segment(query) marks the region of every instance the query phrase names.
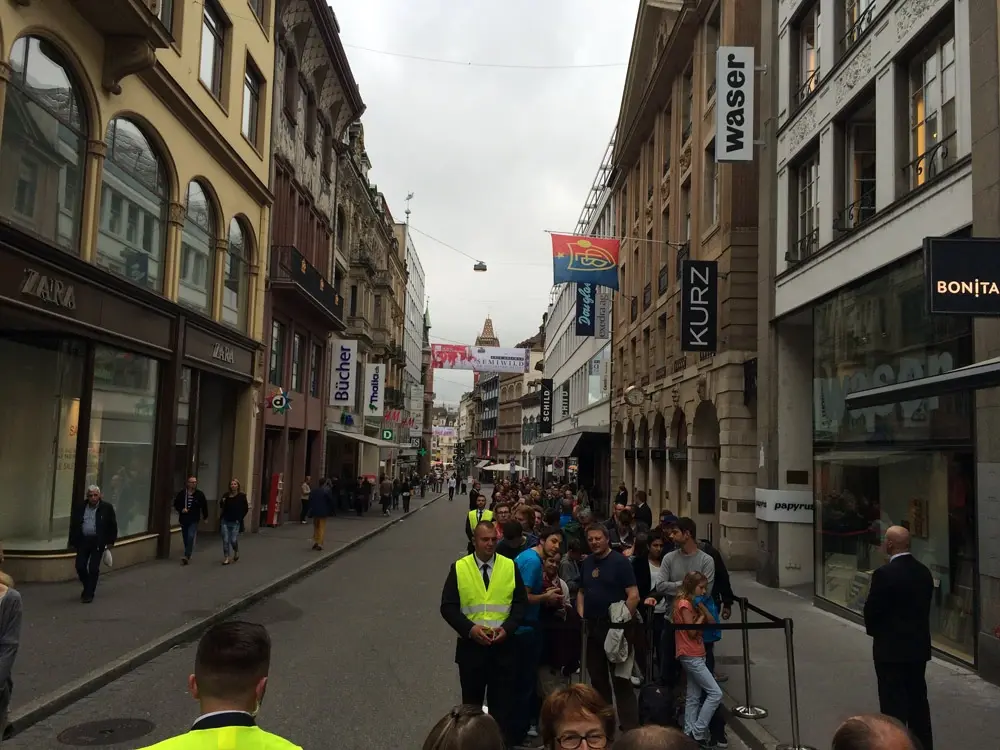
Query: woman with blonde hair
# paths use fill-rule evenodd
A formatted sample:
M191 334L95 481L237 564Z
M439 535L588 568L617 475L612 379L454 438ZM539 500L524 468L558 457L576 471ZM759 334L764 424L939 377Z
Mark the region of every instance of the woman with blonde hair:
M238 479L233 478L230 483L229 489L220 500L221 532L224 558L223 566L239 560L239 549L238 540L241 523L249 511L249 504L246 494L242 491L241 484Z
M430 732L422 746L422 750L505 750L505 745L501 731L496 721L489 715L483 712L481 707L469 705L458 705L442 718Z
M687 689L684 718L684 733L704 746L709 740L709 724L722 699L722 692L707 665L703 631L695 629L676 629L675 633L676 655L686 674ZM673 624L697 625L717 622L703 603L695 601L707 593L708 578L700 572L693 571L686 574L675 597L672 618Z
M13 689L12 673L19 647L22 617L22 601L19 592L15 590L13 578L0 570L0 739L6 727Z

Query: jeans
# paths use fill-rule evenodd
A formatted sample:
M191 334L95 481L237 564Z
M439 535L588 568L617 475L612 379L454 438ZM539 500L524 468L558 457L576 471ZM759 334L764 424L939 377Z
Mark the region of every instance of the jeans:
M192 557L198 530L198 523L191 523L181 527L181 531L184 549L184 557L188 559Z
M686 674L687 680L687 687L684 717L684 732L698 740L706 740L709 736L709 724L722 699L722 692L707 665L705 657L680 656L678 658Z
M221 532L224 557L228 559L231 555L231 552L238 552L238 542L240 522L236 521L230 522L224 520L221 524Z
M726 735L726 725L724 717L721 711L716 710L709 723L709 732L711 739L717 741L725 739ZM715 642L710 642L705 644L706 652L706 665L709 670L714 676L715 668L715 659L714 650Z
M104 548L100 546L94 541L85 539L77 546L76 563L76 571L83 587L83 595L90 597L94 596L100 573L100 569Z
M516 668L511 723L512 732L516 741L522 741L527 734L529 727L537 723L538 693L538 674L542 656L543 642L541 631L535 628L514 635L514 648L516 656Z
M404 493L402 496L403 509L404 513L409 512L410 508L410 504L411 496L409 493Z

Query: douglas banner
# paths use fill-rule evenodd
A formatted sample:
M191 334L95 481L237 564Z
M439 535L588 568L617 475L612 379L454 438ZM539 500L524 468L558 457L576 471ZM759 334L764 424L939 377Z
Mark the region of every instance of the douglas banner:
M583 337L593 337L595 333L595 316L596 312L595 295L595 285L591 283L576 283L576 306L575 335Z
M541 379L541 397L539 421L539 434L550 434L552 431L553 417L552 419L553 396L553 379Z
M610 288L615 290L619 289L618 269L620 245L618 239L560 235L552 234L553 265L553 283L583 283Z
M490 372L501 373L528 373L530 365L530 353L528 349L518 348L483 347L443 344L431 344L431 366L435 369L465 370L486 373Z

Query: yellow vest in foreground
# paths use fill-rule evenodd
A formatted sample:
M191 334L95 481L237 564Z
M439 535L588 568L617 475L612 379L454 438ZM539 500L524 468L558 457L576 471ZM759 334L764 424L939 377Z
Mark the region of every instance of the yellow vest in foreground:
M456 573L462 613L475 624L496 628L501 626L509 615L516 582L514 561L501 555L496 555L490 579L490 587L486 589L479 561L473 554L456 561Z
M480 521L477 520L478 510L469 511L469 526L474 530L476 526ZM482 522L489 522L493 521L494 515L492 511L483 509Z
M302 748L277 735L269 733L257 727L232 726L213 729L195 730L148 747L143 750L302 750Z

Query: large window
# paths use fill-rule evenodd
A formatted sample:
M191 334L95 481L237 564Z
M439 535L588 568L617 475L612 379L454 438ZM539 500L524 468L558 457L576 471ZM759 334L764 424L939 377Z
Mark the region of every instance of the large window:
M796 211L796 223L793 229L793 246L790 252L791 259L797 261L807 258L817 250L819 238L819 154L817 148L803 158L801 162L794 168L795 188L794 200Z
M223 286L222 311L222 321L241 330L246 330L249 288L249 273L247 235L239 220L234 218L230 223Z
M87 470L87 484L96 484L102 488L105 498L115 506L120 538L149 531L157 399L158 363L150 358L104 346L96 346L95 351L94 379L89 438L90 463Z
M221 99L222 91L226 27L223 15L213 0L207 0L203 5L201 52L199 75L201 81L217 99Z
M922 185L955 162L956 108L956 74L954 28L950 27L920 52L910 65L910 163L907 170L911 189Z
M889 525L907 525L913 538L913 553L930 568L936 581L931 623L936 645L971 660L974 631L973 608L973 575L975 555L971 397L963 392L850 411L844 407L844 394L865 388L925 377L972 363L971 323L958 317L929 317L924 310L923 259L917 258L849 291L842 292L814 309L814 489L817 511L816 594L840 605L860 611L867 595L871 572L886 560L878 548Z
M873 100L856 115L851 117L844 125L845 170L843 210L835 223L835 229L842 231L847 231L855 228L874 217L876 210L876 126Z
M796 107L807 100L818 87L821 75L820 62L820 4L817 0L803 15L793 29L795 44L797 74L793 80L795 89L793 102Z
M269 383L276 386L283 387L285 347L286 337L286 330L284 324L275 320L272 324L269 367Z
M214 209L202 185L195 180L188 185L186 213L182 238L178 296L179 302L206 314L211 314L216 248L215 228L217 223Z
M255 65L248 57L244 78L241 130L243 134L254 147L260 147L259 134L261 97L263 85L263 80Z
M304 338L301 334L296 333L293 335L292 350L291 373L291 390L297 392L304 392L303 383L305 348Z
M145 136L135 124L125 118L117 118L109 124L105 139L107 150L102 179L102 190L98 226L96 264L143 286L160 292L162 286L162 262L166 240L166 215L169 199L169 191L162 161Z
M67 548L77 450L77 433L85 364L85 346L74 341L35 334L16 339L0 338L0 361L17 364L0 369L0 388L15 396L4 413L4 428L0 433L0 481L5 489L0 511L0 535L7 551L55 551Z
M87 125L76 81L64 59L50 43L35 37L21 37L13 45L10 61L12 72L4 107L3 133L0 142L0 171L6 178L0 191L0 215L15 225L72 252L78 252Z

